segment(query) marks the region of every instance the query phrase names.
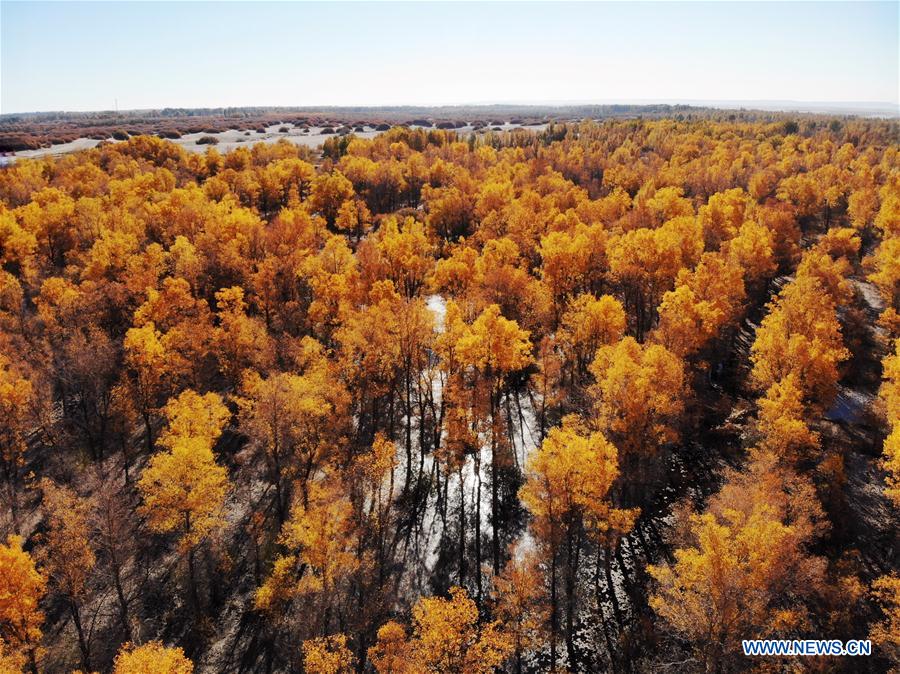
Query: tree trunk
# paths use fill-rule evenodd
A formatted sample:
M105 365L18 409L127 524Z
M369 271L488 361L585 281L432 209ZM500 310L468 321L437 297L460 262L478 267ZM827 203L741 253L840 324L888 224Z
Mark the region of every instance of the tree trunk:
M612 553L607 545L604 556L604 570L607 587L607 591L611 600L616 622L620 631L623 627L623 619L611 572L611 561Z
M551 633L550 638L550 672L556 672L557 653L556 644L559 629L558 624L557 606L558 602L557 595L557 552L555 544L551 554L551 576L550 589L551 593L550 602L550 629Z
M120 619L128 641L131 641L132 637L128 606L121 580L121 570L118 560L113 558L113 575L116 592L119 605Z
M578 671L578 661L574 643L575 588L578 562L577 561L578 551L576 550L578 543L574 539L573 525L569 525L567 533L567 556L565 586L566 598L566 643L569 661L568 666L569 671Z
M499 484L495 420L496 406L494 391L492 386L491 394L491 488L492 545L493 571L496 576L500 574L500 552L498 522L499 500Z
M481 607L482 597L482 572L481 565L482 561L481 542L481 471L480 448L476 451L475 458L476 486L475 539L476 566L475 570L476 576L477 596L479 607Z
M461 587L464 587L466 572L465 558L466 536L465 511L465 491L462 465L459 470L460 492L459 540L459 573L458 582Z
M86 672L91 672L92 668L90 662L90 657L89 646L86 639L81 621L80 613L78 605L74 600L70 600L69 605L71 615L75 626L82 659L82 663Z

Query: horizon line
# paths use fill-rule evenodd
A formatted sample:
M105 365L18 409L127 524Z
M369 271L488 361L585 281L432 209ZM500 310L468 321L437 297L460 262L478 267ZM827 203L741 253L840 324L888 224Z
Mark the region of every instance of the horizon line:
M853 108L889 110L900 117L900 102L877 101L828 100L776 99L698 99L633 98L629 99L586 99L535 101L509 100L450 103L369 103L347 104L279 104L203 105L160 105L149 107L93 109L67 109L23 110L8 112L0 111L0 117L19 115L107 113L119 114L167 110L235 110L260 108L315 111L320 110L381 110L411 108L433 109L480 108L511 106L545 108L630 105L641 106L663 105L730 109L751 108L747 106L778 106L772 112L812 112L808 110L792 110L785 106Z

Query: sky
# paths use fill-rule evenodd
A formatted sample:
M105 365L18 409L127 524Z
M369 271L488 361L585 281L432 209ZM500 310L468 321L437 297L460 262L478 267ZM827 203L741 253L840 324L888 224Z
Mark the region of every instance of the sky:
M551 103L712 101L788 101L900 103L899 2L829 2L493 3L81 2L0 2L0 113L58 110L119 110L171 107L368 105L443 105L489 103Z

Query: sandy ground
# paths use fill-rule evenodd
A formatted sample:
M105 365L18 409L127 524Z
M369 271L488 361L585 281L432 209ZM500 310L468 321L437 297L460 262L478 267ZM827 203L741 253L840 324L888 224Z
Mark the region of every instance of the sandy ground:
M190 151L203 154L211 145L198 145L196 141L204 136L215 136L220 142L215 146L220 152L225 153L243 145L252 145L259 142L274 143L284 139L295 144L312 148L318 147L335 134L322 134L323 127L313 127L302 129L291 124L277 124L265 128L265 132L230 130L214 134L199 133L187 134L171 141ZM7 156L0 157L0 166L12 163L18 158L38 158L48 156L58 156L95 147L102 141L88 138L80 138L71 142L40 149L19 151ZM373 138L382 133L367 125L364 131L354 131L355 136L366 139ZM523 127L507 123L497 128L506 131L522 127L536 132L544 129L546 125L539 125ZM466 126L455 130L462 135L475 131L472 126ZM288 132L278 132L282 127L288 127ZM482 132L495 127L485 127Z

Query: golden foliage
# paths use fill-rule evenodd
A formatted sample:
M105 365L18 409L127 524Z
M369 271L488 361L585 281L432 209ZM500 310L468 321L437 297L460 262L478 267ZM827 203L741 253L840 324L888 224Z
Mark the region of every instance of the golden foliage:
M420 599L413 609L413 635L407 640L402 626L390 621L379 630L377 643L369 652L379 674L409 672L461 674L489 674L502 664L511 652L513 646L497 621L479 624L479 612L475 603L462 588L454 587L450 589L450 598L428 597Z
M302 646L303 654L304 671L308 674L352 674L355 670L354 665L355 659L346 645L346 635L341 634L317 638L304 641Z
M709 667L716 668L722 659L737 652L741 638L788 637L809 623L804 600L814 595L823 583L824 561L809 554L808 547L821 531L821 512L810 484L787 470L778 468L772 455L759 453L744 473L732 473L720 493L713 499L705 513L690 515L689 545L675 550L675 565L647 567L657 583L657 589L650 599L650 605L674 632L694 643Z
M123 646L116 657L112 674L192 674L194 670L193 664L184 654L181 648L165 647L160 641L152 641L140 646L130 643Z
M34 658L42 635L41 628L45 614L38 608L46 589L46 578L36 568L31 556L23 550L21 537L10 535L5 546L0 543L0 638L13 653L25 653Z
M753 365L752 378L759 388L766 389L791 374L795 375L797 386L801 389L805 400L811 400L821 405L828 405L834 394L839 375L837 366L850 355L844 347L833 299L824 290L816 278L804 276L785 286L775 301L769 305L770 310L758 329L751 353Z

